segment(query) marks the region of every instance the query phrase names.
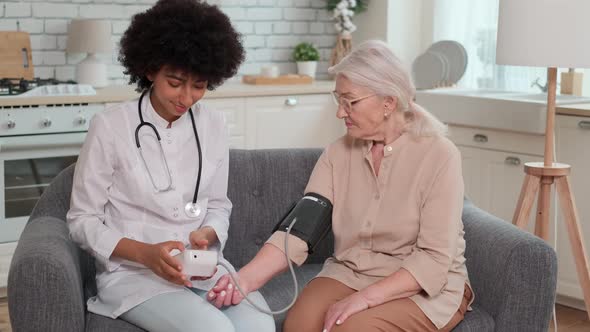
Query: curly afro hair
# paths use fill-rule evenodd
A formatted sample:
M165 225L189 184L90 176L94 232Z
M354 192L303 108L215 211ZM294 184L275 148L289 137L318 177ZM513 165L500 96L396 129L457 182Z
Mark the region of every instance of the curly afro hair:
M137 83L138 91L147 89L152 85L146 76L157 72L165 65L190 73L208 81L208 89L213 90L220 85L227 79L235 75L244 58L244 51L241 41L241 36L233 27L229 19L218 7L195 0L159 0L153 7L144 12L134 15L130 25L122 37L120 44L119 61L125 68L125 74L130 75L129 84Z

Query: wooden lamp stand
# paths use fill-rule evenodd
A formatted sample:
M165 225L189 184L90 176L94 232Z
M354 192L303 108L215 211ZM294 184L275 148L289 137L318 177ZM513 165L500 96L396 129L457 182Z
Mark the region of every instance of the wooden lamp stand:
M554 152L553 148L557 68L548 68L548 85L547 116L545 136L544 162L538 162L526 163L524 168L526 175L522 187L512 222L521 229L525 228L528 222L531 209L538 191L537 212L535 227L535 234L547 242L549 238L549 219L551 186L555 183L561 208L567 228L578 276L583 292L587 314L590 319L590 272L588 264L588 257L585 250L576 207L568 176L571 169L570 165L559 163L553 163Z

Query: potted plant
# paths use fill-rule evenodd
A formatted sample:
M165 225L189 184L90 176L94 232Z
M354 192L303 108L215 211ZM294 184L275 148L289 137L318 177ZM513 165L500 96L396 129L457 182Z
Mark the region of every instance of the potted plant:
M314 79L317 66L317 62L319 59L319 52L311 43L303 42L295 46L293 53L293 57L296 62L297 66L298 74L311 76Z

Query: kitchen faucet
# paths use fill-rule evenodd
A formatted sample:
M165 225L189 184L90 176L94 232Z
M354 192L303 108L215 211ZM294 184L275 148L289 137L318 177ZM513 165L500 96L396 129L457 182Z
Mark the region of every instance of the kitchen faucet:
M546 83L543 85L539 84L539 77L537 77L533 83L532 81L531 87L537 86L543 93L546 93L548 89L548 84Z

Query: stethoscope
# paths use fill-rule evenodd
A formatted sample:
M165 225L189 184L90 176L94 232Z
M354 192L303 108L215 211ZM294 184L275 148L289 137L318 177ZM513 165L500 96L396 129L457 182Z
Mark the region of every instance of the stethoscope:
M144 121L141 110L142 101L147 91L146 89L141 95L138 102L138 111L140 122L135 131L135 139L136 145L139 150L141 158L154 188L158 192L164 192L172 189L172 179L168 164L164 153L159 133L155 126L151 123ZM168 185L163 188L159 188L157 187L150 171L148 167L142 151L139 139L139 132L142 126L149 126L154 132L158 140L160 150L160 154L164 162L165 167L168 174ZM197 204L197 200L201 177L202 167L202 154L200 142L192 110L192 108L189 108L189 113L191 120L193 130L197 145L199 164L197 180L192 202L185 203L185 212L188 217L196 218L202 213L201 208L199 204Z

